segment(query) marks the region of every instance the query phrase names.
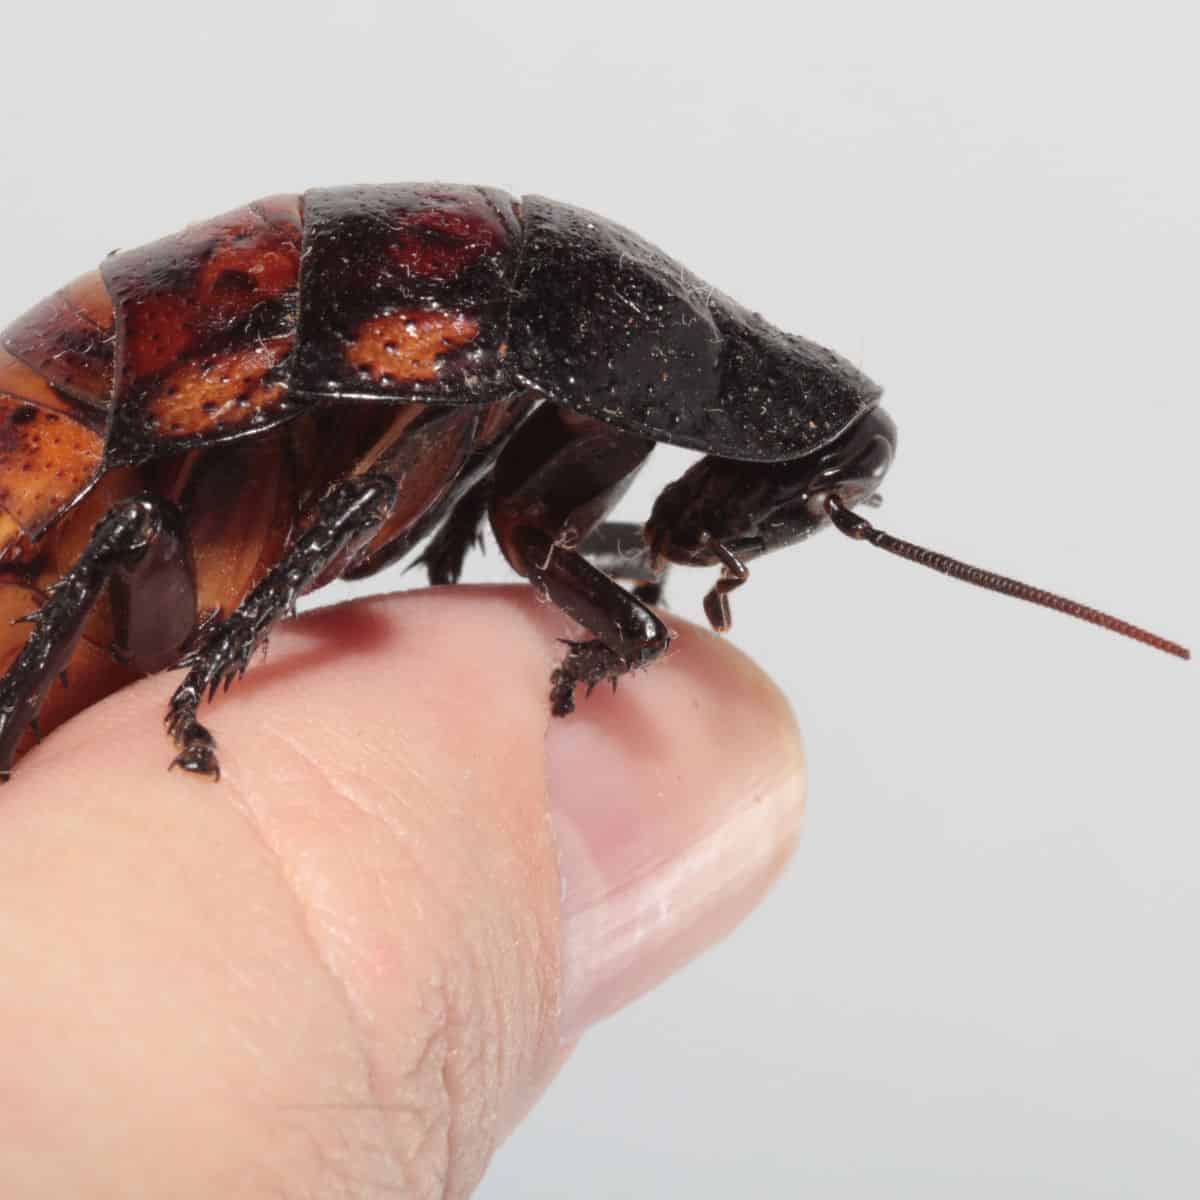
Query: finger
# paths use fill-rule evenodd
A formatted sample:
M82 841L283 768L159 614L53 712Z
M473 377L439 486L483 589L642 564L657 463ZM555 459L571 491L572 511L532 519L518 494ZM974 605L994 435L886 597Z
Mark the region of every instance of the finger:
M559 722L547 718L548 677L567 626L520 589L440 589L311 613L273 641L270 658L209 713L226 772L219 786L163 770L170 755L160 724L172 678L148 679L71 721L26 759L0 805L0 947L7 959L0 1017L10 1036L2 1067L10 1114L7 1194L229 1195L232 1187L307 1193L335 1178L364 1191L386 1186L414 1196L467 1194L496 1144L561 1061L564 1043L722 934L762 894L794 840L801 797L799 750L787 706L761 674L725 643L685 626L667 659Z

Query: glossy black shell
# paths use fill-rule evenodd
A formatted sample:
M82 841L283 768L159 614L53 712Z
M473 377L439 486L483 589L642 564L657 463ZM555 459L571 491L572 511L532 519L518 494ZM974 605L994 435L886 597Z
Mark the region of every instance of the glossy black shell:
M750 461L794 459L824 445L877 404L882 390L849 362L824 347L778 329L702 281L657 248L626 229L585 210L534 196L522 200L523 249L510 319L510 360L522 380L552 399L629 431L719 456Z
M500 190L459 185L409 183L342 187L266 198L148 245L119 253L25 314L0 335L0 404L25 421L0 448L0 498L28 537L39 536L110 468L155 462L184 451L255 436L315 409L332 405L418 403L485 406L533 393L638 435L742 461L788 461L825 446L878 402L880 389L843 358L805 339L782 332L705 283L639 236L590 212L533 195L518 201Z

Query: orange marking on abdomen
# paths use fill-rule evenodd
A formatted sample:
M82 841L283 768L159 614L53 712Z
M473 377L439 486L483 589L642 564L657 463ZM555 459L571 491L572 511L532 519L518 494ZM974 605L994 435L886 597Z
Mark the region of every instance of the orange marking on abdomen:
M266 375L286 358L293 346L293 337L278 337L237 350L217 353L185 365L168 375L156 388L146 404L147 413L155 423L159 436L171 437L194 436L221 430L235 430L250 424L258 413L274 411L283 396L286 386L280 381L266 381Z
M355 340L346 347L346 359L355 369L367 372L374 381L384 383L422 382L436 380L443 356L470 344L479 334L479 322L461 313L421 311L394 313L368 320L360 326Z

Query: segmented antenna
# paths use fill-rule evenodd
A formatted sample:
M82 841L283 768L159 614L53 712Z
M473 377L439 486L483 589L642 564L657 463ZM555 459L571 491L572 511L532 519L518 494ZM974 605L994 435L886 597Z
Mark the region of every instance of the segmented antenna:
M895 537L877 528L850 510L833 494L825 500L825 511L834 525L850 538L867 542L900 557L976 586L1057 611L1095 625L1186 660L1191 658L1190 649L1108 614L1016 580L970 565L945 555Z

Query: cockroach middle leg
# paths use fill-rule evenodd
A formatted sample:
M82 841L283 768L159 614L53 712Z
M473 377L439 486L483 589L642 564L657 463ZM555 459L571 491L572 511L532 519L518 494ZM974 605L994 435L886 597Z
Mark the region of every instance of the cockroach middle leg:
M210 697L242 675L277 621L294 613L296 601L334 564L370 539L384 524L395 502L398 487L389 477L366 475L348 479L335 486L319 504L315 521L229 617L217 623L197 649L187 656L188 673L170 700L166 720L168 731L181 750L171 765L218 779L220 771L213 737L195 716L204 695Z
M583 684L589 692L606 679L615 686L620 675L649 664L666 650L672 637L663 622L642 602L584 558L582 553L554 545L542 531L523 530L513 539L525 556L528 577L559 607L596 636L593 640L566 643L569 651L551 677L551 709L554 716L566 716L575 710L574 694L577 686Z
M537 411L515 436L498 459L491 505L492 525L509 563L570 616L596 636L595 640L570 643L567 655L551 677L551 710L558 717L573 712L575 687L583 683L589 691L606 678L614 683L623 673L648 664L666 650L671 635L656 614L586 558L589 539L627 487L653 447L653 442L550 404ZM592 542L592 552L605 559L617 538L611 532ZM642 535L626 527L631 547Z

